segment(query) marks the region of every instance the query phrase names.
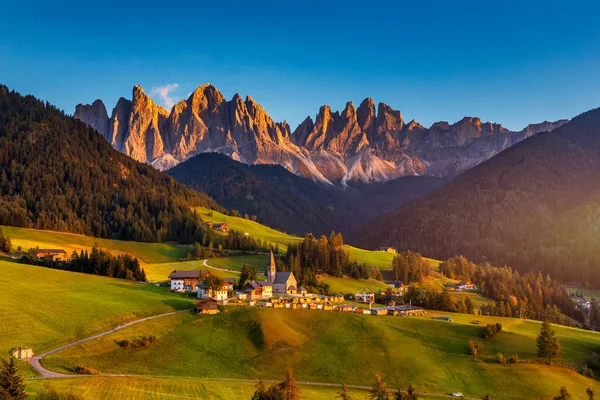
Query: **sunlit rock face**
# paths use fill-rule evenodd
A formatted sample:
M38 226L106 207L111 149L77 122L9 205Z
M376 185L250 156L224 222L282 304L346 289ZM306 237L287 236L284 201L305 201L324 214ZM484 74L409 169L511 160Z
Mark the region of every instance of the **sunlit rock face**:
M357 108L349 101L342 111L333 111L326 105L321 107L315 118L307 117L292 133L287 122L276 123L263 108L248 95L245 99L237 94L229 101L212 85L206 84L197 88L188 98L174 105L170 112L156 103L145 94L141 86L134 86L131 101L120 97L109 118L103 102L98 99L90 105L77 105L74 116L95 129L109 141L113 147L139 161L148 163L159 169L167 169L196 154L206 152L219 152L246 164L278 164L295 173L324 183L381 182L409 175L429 175L441 177L456 175L488 159L499 152L532 135L558 127L567 121L547 122L531 125L518 132L512 132L495 123L483 122L478 118L465 117L457 123L437 122L427 129L415 121L405 122L400 112L383 103L376 104L371 98L366 98Z

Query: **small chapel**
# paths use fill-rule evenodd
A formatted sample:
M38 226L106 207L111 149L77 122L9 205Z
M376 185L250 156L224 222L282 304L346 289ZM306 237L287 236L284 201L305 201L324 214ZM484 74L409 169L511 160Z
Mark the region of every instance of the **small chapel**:
M270 263L267 269L267 279L272 285L273 290L273 294L297 294L298 292L297 281L293 273L289 271L283 271L277 272L274 257L273 251L271 249L270 258Z

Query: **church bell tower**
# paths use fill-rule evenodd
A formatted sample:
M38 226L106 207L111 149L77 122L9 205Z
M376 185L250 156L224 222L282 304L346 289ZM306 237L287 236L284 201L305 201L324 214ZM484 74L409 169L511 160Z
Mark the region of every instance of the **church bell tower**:
M273 282L275 281L276 275L276 268L273 251L271 248L270 259L270 263L268 267L267 268L267 273L268 281Z

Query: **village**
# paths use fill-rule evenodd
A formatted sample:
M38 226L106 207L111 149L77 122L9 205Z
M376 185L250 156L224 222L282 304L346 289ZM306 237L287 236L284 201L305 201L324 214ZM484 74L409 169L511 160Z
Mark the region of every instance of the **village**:
M362 289L353 296L354 304L348 304L344 295L340 294L329 296L311 293L298 284L293 272L277 272L273 252L271 251L269 264L266 269L266 281L250 281L245 283L241 290L235 290L236 281L232 278L222 279L220 286L214 287L210 273L196 270L174 270L169 276L171 291L180 292L196 293L200 300L196 308L196 313L207 314L214 314L219 312L219 305L225 305L245 307L282 308L299 310L301 309L346 312L380 316L385 315L400 316L423 315L427 312L421 307L409 305L398 305L393 301L386 306L378 307L373 307L375 300L375 293L367 288ZM389 287L404 291L404 285L398 281L389 281Z

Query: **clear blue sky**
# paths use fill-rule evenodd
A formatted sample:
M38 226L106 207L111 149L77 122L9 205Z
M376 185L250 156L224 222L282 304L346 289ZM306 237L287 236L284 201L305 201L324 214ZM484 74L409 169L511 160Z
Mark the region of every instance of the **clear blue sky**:
M600 105L600 5L594 1L381 1L250 1L138 2L32 2L24 0L3 3L0 27L0 82L20 92L34 94L72 113L76 104L102 98L110 111L120 96L130 98L132 85L141 84L147 92L170 83L179 85L166 95L172 100L182 99L202 83L211 82L230 99L235 93L248 94L264 106L275 120L287 120L293 128L309 114L313 116L324 103L341 110L348 100L358 104L367 96L401 110L406 120L415 119L427 126L438 120L456 121L465 116L480 116L483 120L498 122L511 129L520 129L528 123L570 117Z

